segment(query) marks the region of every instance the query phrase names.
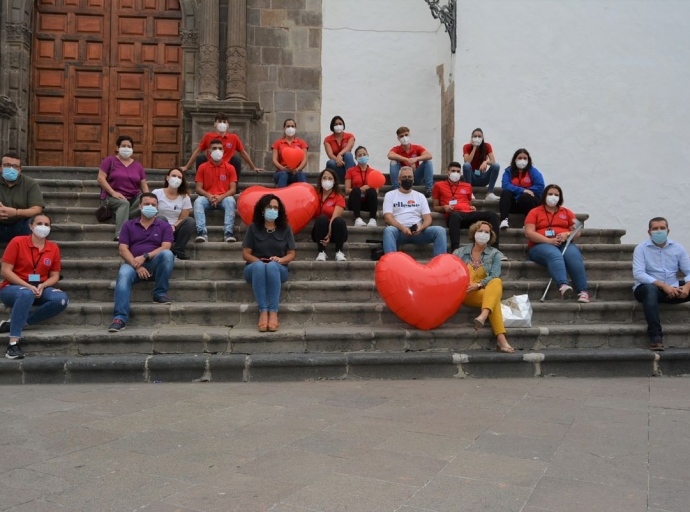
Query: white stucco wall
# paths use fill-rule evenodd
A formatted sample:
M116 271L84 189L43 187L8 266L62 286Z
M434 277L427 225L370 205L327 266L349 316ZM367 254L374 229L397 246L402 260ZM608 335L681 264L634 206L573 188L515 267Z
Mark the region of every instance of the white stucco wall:
M346 131L355 133L357 145L364 145L369 149L371 166L384 172L388 172L387 152L398 143L395 132L400 125L410 126L412 143L423 145L435 156L434 165L440 167L441 133L441 104L439 79L436 72L437 60L436 41L440 23L433 19L426 3L422 0L323 0L322 83L322 137L330 134L329 126L332 116L339 115L345 119ZM322 148L321 166L325 165L327 158Z
M590 214L589 227L626 228L625 243L637 243L646 237L647 221L655 215L668 217L672 236L690 249L690 223L685 196L690 179L686 168L690 162L690 64L690 2L667 0L461 0L458 4L458 47L455 66L456 153L460 152L475 126L483 127L487 141L493 143L497 160L505 169L517 147L527 147L546 181L561 184L568 208Z

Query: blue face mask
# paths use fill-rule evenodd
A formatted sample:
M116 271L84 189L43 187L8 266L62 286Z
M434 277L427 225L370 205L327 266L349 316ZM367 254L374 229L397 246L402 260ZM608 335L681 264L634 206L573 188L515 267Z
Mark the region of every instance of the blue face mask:
M264 213L264 216L266 220L270 221L274 221L278 218L279 214L280 213L276 210L270 209L266 209Z
M2 177L7 181L12 181L10 182L16 181L19 175L19 173L17 170L10 167L3 167L2 170Z
M667 230L656 230L651 233L651 237L652 241L656 244L662 245L666 242L668 233Z
M141 209L143 215L147 218L151 218L155 217L158 212L157 208L148 204Z
M369 156L361 156L357 158L357 160L358 164L363 165L364 165L368 164L369 158Z

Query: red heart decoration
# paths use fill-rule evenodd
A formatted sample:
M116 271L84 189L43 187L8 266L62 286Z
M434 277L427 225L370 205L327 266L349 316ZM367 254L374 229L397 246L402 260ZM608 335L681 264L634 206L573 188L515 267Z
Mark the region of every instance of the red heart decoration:
M384 185L386 181L385 176L379 171L374 170L370 172L367 178L367 183L371 188L375 188L377 189Z
M282 159L288 168L293 169L297 168L304 158L304 151L300 148L290 147L286 147L282 150L281 155Z
M407 254L402 252L393 252L385 255L379 260L375 270L375 280L378 292L388 307L403 321L422 330L429 330L438 327L455 314L463 302L469 282L469 272L465 262L449 253L436 256L427 264L420 264Z
M312 185L302 182L298 182L281 189L258 186L252 186L241 192L238 202L238 213L248 227L253 221L254 209L257 202L266 194L273 194L279 197L285 206L288 222L295 234L302 230L310 221L318 209L320 204L317 192Z

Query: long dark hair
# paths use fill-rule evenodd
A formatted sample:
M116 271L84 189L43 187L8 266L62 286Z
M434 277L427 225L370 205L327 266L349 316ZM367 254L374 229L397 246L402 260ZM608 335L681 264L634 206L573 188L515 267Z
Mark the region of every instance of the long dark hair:
M171 172L176 170L180 172L182 176L181 179L182 181L180 185L177 190L180 195L188 195L188 187L184 171L183 171L177 167L174 167L169 170L164 179L164 188L167 188L169 185L169 179Z
M254 209L253 222L256 226L265 227L264 211L271 201L275 199L278 203L279 208L278 213L278 217L275 222L277 228L282 229L287 226L287 214L283 203L278 196L271 194L263 195L256 204Z
M488 153L487 147L485 142L483 130L480 128L475 128L472 133L472 137L474 137L475 132L481 133L482 138L482 142L477 148L478 153L479 157L479 160L482 164L486 160Z
M523 148L519 148L514 154L511 160L510 168L512 177L517 177L520 172L525 172L529 173L532 168L532 161L531 156L527 150ZM526 167L521 170L516 167L516 162L517 156L522 153L526 154L528 158L528 163Z
M318 177L317 188L318 193L321 200L324 189L323 189L322 185L322 179L323 175L327 172L332 176L334 181L334 185L332 189L331 188L331 193L335 192L336 195L342 195L339 186L339 179L336 173L330 169L325 169L321 171Z

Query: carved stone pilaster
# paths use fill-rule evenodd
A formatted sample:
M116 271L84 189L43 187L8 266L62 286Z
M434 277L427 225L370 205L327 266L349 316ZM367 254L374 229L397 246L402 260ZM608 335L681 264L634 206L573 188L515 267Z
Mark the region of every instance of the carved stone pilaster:
M199 44L199 35L197 29L180 29L180 34L182 41L182 48L197 48Z
M200 26L204 28L199 35L199 66L198 70L199 78L199 99L218 99L219 95L219 25L218 21L219 9L219 0L205 0L201 5L201 21Z
M0 95L0 118L10 119L15 116L18 112L18 108L16 104L9 97L4 95Z
M26 23L5 23L6 33L6 37L8 42L20 42L29 47L31 46L32 38L32 32Z
M246 100L247 62L247 0L230 0L228 12L226 59L226 99L233 100Z

